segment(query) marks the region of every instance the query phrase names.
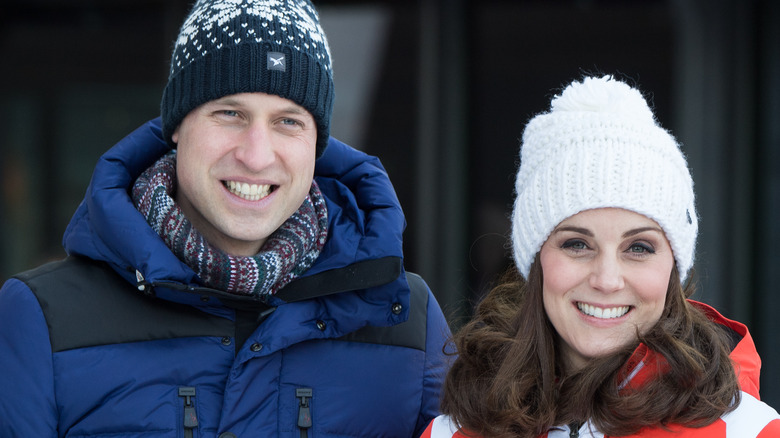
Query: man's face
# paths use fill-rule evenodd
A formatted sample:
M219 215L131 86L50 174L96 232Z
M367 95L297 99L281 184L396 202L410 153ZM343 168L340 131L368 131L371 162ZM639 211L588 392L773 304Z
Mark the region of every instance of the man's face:
M248 256L256 254L266 239L288 219L301 205L308 193L313 179L317 133L315 121L308 111L291 101L278 96L261 93L243 93L227 96L201 105L190 112L173 133L172 138L177 145L177 189L175 200L196 229L213 245L231 255Z

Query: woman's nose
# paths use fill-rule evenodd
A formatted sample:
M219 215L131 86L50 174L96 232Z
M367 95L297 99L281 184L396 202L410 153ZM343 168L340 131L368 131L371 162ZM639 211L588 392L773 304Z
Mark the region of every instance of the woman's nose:
M614 256L601 255L593 261L593 268L590 276L589 283L592 288L606 293L610 293L620 290L624 287L624 280L620 261Z

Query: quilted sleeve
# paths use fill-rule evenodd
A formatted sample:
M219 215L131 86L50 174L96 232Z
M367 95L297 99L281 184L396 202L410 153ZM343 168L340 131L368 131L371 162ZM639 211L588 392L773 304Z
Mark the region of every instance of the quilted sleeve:
M16 279L9 279L0 290L0 436L57 437L57 411L54 393L52 353L47 325L37 299L24 283Z
M429 290L426 345L426 366L424 374L422 404L416 428L416 436L420 436L432 419L439 415L439 401L443 380L449 368L449 362L452 358L445 356L443 349L451 334L448 324L439 305L434 296Z

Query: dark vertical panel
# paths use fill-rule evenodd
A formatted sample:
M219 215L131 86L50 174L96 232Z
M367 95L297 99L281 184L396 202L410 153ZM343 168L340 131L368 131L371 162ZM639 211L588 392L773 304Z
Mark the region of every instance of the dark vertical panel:
M465 262L468 197L469 177L466 152L469 146L468 123L468 97L467 64L471 58L469 41L472 29L468 24L467 1L423 0L420 5L420 64L418 81L421 97L418 104L419 120L414 166L418 183L415 215L407 216L418 230L419 241L414 254L423 274L430 283L451 321L457 321L463 314L463 292L467 287L467 275Z
M418 114L416 110L420 91L418 79L420 70L419 59L420 20L417 8L389 3L387 9L391 15L386 37L387 45L383 49L384 56L380 59L381 65L375 69L379 77L374 81L376 88L372 93L373 101L369 103L370 114L365 117L364 143L355 146L368 153L380 157L394 185L409 225L404 235L404 246L407 269L421 273L429 280L415 255L421 231L413 222L416 209L415 201L421 190L416 173L417 157L417 138ZM341 83L336 78L336 106L340 89L350 84Z
M780 343L777 338L780 333L780 319L777 314L780 309L780 238L780 122L780 36L780 3L770 0L759 2L757 21L759 48L757 124L758 128L759 146L755 172L757 207L754 274L756 279L756 292L754 312L756 323L754 331L758 349L763 359L761 391L764 400L777 409L780 405Z

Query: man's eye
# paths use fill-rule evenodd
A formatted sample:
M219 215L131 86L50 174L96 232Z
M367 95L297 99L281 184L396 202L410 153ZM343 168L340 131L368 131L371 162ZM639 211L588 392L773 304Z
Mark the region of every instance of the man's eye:
M292 126L298 126L302 125L301 123L294 119L293 119L286 118L281 120L281 123L285 125Z
M221 113L226 116L230 117L234 117L238 116L238 113L236 111L232 110L222 110Z

